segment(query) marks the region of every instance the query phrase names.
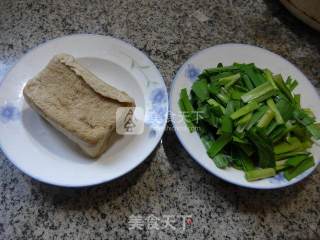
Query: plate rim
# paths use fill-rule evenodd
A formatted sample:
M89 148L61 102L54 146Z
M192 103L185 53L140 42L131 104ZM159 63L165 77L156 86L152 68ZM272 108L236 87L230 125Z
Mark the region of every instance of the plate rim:
M291 1L285 0L280 0L280 1L287 10L298 19L311 28L312 28L317 31L320 32L320 22L315 19L299 8L293 3Z
M236 186L245 188L249 189L264 190L268 190L284 188L291 186L295 184L299 183L306 178L312 175L317 167L320 163L316 162L312 170L307 174L301 177L298 181L294 181L283 184L271 186L259 186L259 187L251 185L246 185L232 181L227 178L218 176L217 174L205 166L187 149L185 144L180 135L179 131L177 130L175 121L172 121L172 113L173 115L172 106L172 101L171 101L173 94L173 90L178 77L181 73L185 66L194 58L204 52L217 47L229 47L227 46L250 47L255 48L263 51L276 57L280 58L293 67L307 79L310 83L315 90L315 88L311 81L306 76L303 72L292 63L283 57L265 48L253 45L241 43L222 43L224 44L219 44L199 50L191 55L179 68L174 77L170 85L169 96L169 109L170 119L172 123L175 133L180 143L183 147L186 152L188 153L192 160L198 164L210 174L228 183Z
M48 181L45 179L33 176L19 167L15 160L9 157L5 148L0 144L0 150L9 161L20 171L31 178L43 183L54 186L69 188L77 188L97 186L97 185L109 183L118 179L122 177L131 172L142 164L145 160L151 156L158 146L166 129L169 113L169 96L166 84L162 75L160 71L154 62L142 51L130 43L124 40L108 35L97 34L89 33L78 33L74 34L70 34L61 36L56 38L50 39L31 48L19 58L15 61L13 65L9 67L7 71L1 79L0 84L0 89L2 84L6 80L8 76L13 70L16 66L19 63L29 54L35 50L46 45L51 43L55 41L67 38L80 37L97 37L102 38L109 39L120 42L142 54L144 58L145 58L149 61L159 77L163 85L162 89L164 90L166 103L165 102L166 110L165 117L162 125L160 129L159 128L159 133L155 141L154 146L150 148L150 151L148 150L145 157L140 161L119 175L116 176L109 179L86 184L73 184L54 182Z

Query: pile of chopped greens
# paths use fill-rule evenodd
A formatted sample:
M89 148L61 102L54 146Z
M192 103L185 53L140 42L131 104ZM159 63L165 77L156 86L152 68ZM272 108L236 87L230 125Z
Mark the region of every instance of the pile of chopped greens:
M279 172L284 172L284 177L289 181L315 165L313 156L307 151L313 144L313 139L320 140L320 124L316 122L315 116L310 109L301 107L300 102L301 95L292 93L298 82L289 76L285 82L281 75L275 75L268 69L259 69L253 64L241 64L235 63L231 66L224 66L220 64L215 68L205 69L194 82L189 96L186 89L182 89L180 94L179 105L184 114L184 118L190 132L197 131L210 157L218 168L234 167L245 172L245 177L249 182L274 176Z

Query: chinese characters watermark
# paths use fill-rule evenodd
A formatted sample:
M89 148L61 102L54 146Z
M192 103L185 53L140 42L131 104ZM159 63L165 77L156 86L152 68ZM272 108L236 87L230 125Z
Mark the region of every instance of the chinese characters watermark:
M145 116L145 112L143 108L139 107L119 107L116 112L116 130L117 134L122 135L139 135L144 133L145 124L151 123L153 129L157 130L157 128L162 129L165 123L165 112L162 114L159 113L155 114L151 114L151 116ZM198 125L199 121L203 120L204 113L200 111L190 111L188 112L174 113L170 113L168 120L168 122L174 120L175 128L181 131L198 130L199 126ZM170 126L166 126L166 131L174 130ZM149 126L147 129L151 128Z
M184 232L188 226L192 225L193 221L191 215L164 215L160 217L159 217L152 214L146 216L140 215L133 215L129 216L128 221L128 225L129 230L170 230L175 231Z
M116 130L117 134L122 135L139 135L143 133L144 129L144 109L140 107L119 107L116 112Z

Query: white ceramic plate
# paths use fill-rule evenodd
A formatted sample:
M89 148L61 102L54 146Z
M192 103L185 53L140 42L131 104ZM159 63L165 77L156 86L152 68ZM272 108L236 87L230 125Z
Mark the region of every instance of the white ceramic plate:
M77 187L98 184L112 180L132 170L146 158L154 149L161 138L165 128L168 112L168 99L166 87L161 75L153 63L140 51L127 43L110 37L86 34L68 36L52 40L35 48L25 55L9 72L0 84L0 140L1 148L14 165L30 176L43 182L61 186ZM117 141L98 160L93 160L83 155L79 149L61 134L53 128L28 106L23 97L22 90L27 81L41 70L55 54L64 52L74 56L85 66L103 80L121 90L126 92L135 99L137 106L145 109L143 135L125 135Z
M262 180L253 182L247 182L244 177L244 172L231 168L224 170L217 168L212 160L208 156L204 147L197 133L190 133L187 128L181 116L182 114L179 108L178 103L179 96L181 88L187 88L189 93L193 82L196 80L198 74L205 68L214 67L220 62L227 66L235 62L242 63L254 63L261 68L268 68L275 73L281 73L285 78L290 75L300 83L295 92L302 94L302 105L305 107L310 107L314 112L318 120L320 119L320 99L315 89L302 72L289 62L280 56L264 49L254 46L239 44L222 44L200 51L193 56L181 67L172 83L169 102L170 108L170 116L177 135L180 141L184 147L192 157L196 161L209 172L229 182L240 186L259 189L266 189L279 188L291 185L301 180L312 172L314 168L310 169L304 173L290 181L285 180L282 173L272 178ZM320 153L319 148L315 146L311 150L315 158L316 164L319 164Z

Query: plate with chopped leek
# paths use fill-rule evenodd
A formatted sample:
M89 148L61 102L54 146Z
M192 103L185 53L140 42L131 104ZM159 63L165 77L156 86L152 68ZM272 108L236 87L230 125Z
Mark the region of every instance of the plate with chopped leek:
M180 68L171 86L170 103L171 120L179 140L192 157L202 166L211 173L231 183L250 188L265 189L279 188L291 185L303 179L311 173L319 163L320 151L316 141L320 139L320 99L314 87L302 72L289 62L280 56L262 48L241 44L222 44L203 50L194 55Z

